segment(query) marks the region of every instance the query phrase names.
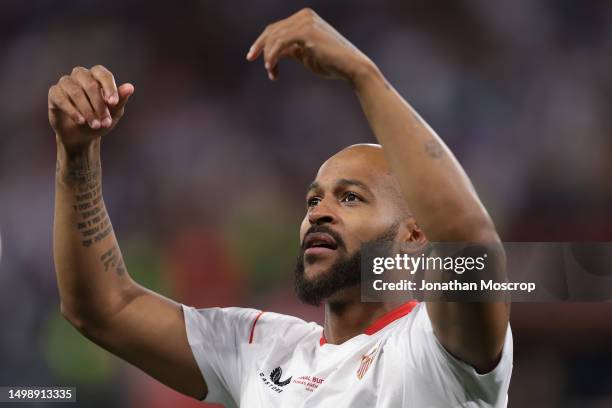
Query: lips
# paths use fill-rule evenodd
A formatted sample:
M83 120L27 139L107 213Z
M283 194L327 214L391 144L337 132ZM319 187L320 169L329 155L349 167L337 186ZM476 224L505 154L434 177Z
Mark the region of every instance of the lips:
M317 248L329 250L336 250L338 246L336 241L330 234L319 232L315 233L311 233L307 235L304 241L304 245L305 251L314 252Z

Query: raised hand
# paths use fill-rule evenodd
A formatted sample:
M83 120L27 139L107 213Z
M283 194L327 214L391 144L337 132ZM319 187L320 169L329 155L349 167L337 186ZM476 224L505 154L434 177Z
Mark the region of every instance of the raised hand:
M100 64L88 69L81 67L75 67L70 74L62 76L56 85L50 87L48 95L48 109L49 121L58 138L67 149L77 149L88 146L91 142L101 137L113 129L124 113L125 104L134 91L134 85L127 83L117 87L112 73Z
M298 61L313 72L323 77L330 78L340 78L353 82L357 75L373 67L372 61L312 10L306 8L285 19L279 21L267 26L251 47L247 55L247 60L254 61L263 53L264 64L269 77L272 81L278 78L278 63L281 58L289 57Z

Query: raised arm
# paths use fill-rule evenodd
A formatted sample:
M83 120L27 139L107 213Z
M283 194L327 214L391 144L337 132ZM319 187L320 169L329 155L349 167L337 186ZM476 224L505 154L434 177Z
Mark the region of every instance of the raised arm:
M377 69L371 68L358 76L354 83L356 92L366 116L378 140L383 146L384 152L409 207L429 240L433 242L454 242L480 245L488 251L488 260L490 279L497 275L505 260L502 246L492 221L479 199L468 177L452 153L441 139L400 95L391 87ZM508 305L502 302L451 302L433 301L427 303L427 310L435 332L440 341L451 353L475 367L480 372L488 372L496 366L503 346L509 317Z
M431 242L448 242L497 243L499 257L503 258L498 236L492 222L464 171L447 146L385 79L374 63L310 9L305 9L290 17L268 26L255 42L247 54L247 60L254 60L262 53L269 79L278 79L278 60L284 57L293 58L321 77L346 79L353 87L371 127L382 146L393 173L400 185L402 193L421 228ZM427 302L427 309L438 339L452 353L481 371L487 371L495 366L503 346L508 320L508 306L504 303L473 303Z
M56 134L57 154L54 235L54 259L61 301L61 313L84 335L104 348L140 368L155 378L178 391L199 399L206 395L206 386L191 352L187 339L185 325L180 305L138 285L129 276L103 200L100 149L101 138L115 127L122 116L128 99L134 91L134 87L127 83L117 88L112 74L105 68L99 65L89 69L78 67L50 88L48 97L49 121Z

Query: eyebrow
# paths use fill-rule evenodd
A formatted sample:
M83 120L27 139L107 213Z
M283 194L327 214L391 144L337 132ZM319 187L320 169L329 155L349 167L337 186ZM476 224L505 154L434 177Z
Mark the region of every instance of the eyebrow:
M358 180L354 179L350 179L342 178L335 184L338 186L347 187L351 186L355 186L359 187L367 192L371 195L373 194L370 188L364 183ZM313 190L320 190L321 188L320 184L314 180L309 186L307 190L307 194L308 193Z

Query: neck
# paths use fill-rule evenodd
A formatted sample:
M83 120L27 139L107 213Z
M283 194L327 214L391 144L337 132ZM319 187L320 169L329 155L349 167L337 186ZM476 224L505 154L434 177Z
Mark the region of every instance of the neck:
M362 303L360 300L360 291L358 287L355 294L351 288L350 293L343 293L340 300L330 299L325 305L325 312L324 335L327 342L331 344L340 344L362 333L379 318L388 312L400 306L403 302L374 302Z

